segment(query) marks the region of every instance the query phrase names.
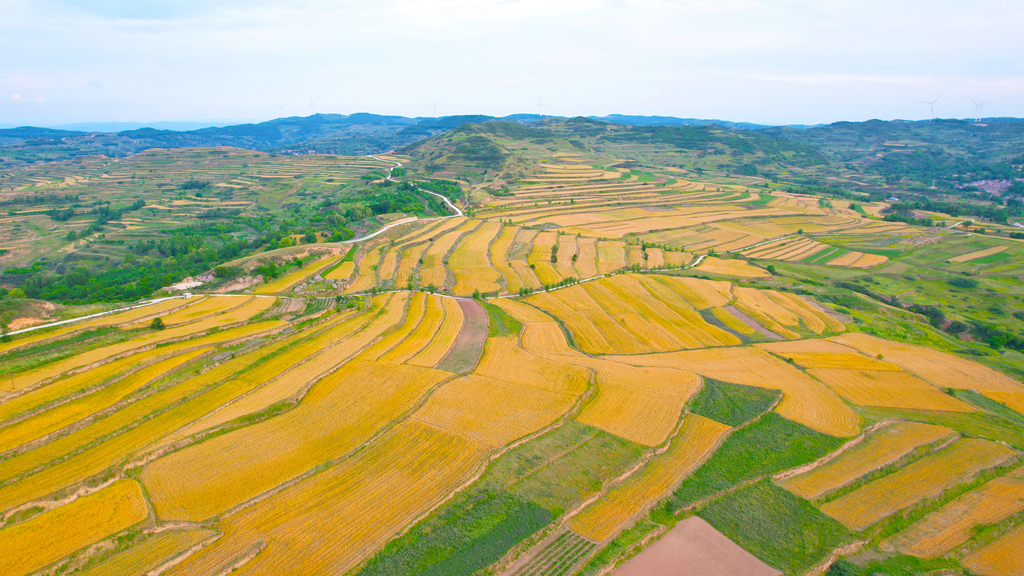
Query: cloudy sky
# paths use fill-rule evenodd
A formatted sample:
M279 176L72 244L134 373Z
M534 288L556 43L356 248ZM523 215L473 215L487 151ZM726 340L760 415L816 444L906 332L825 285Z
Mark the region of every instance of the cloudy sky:
M76 122L261 121L283 115L366 112L415 116L437 115L479 113L498 115L535 111L556 115L640 114L722 119L777 124L930 117L930 106L919 101L938 98L935 115L966 118L974 113L972 98L989 102L984 114L1024 117L1024 4L1019 0L819 0L815 1L705 0L401 0L306 2L246 0L66 0L62 1L0 0L0 125L57 125Z

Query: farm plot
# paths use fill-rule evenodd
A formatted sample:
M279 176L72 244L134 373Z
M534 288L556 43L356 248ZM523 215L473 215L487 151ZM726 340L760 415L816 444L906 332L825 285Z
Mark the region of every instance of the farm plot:
M166 326L172 326L198 320L205 317L231 310L252 300L252 297L244 296L218 296L203 298L188 307L160 317ZM136 328L145 327L145 321L130 326Z
M501 229L501 225L493 222L484 222L478 229L464 237L454 249L449 259L449 266L454 274L456 282L452 290L453 294L467 296L476 291L484 293L498 292L501 288L498 283L502 275L492 267L488 255L489 246Z
M504 280L506 290L510 293L518 293L523 286L518 274L512 267L509 261L509 252L519 228L508 226L501 228L501 233L491 246L490 251L490 260L495 269L499 272Z
M35 344L39 344L91 329L109 326L120 326L134 323L138 321L173 312L190 305L196 302L181 298L174 298L118 313L114 313L50 330L45 329L24 334L12 336L13 341L6 343L0 343L0 353L16 350Z
M1016 576L1024 572L1024 524L1015 528L989 544L965 557L962 562L964 566L974 572L988 576Z
M800 335L786 327L794 327L800 326L800 317L788 307L782 305L770 296L773 291L764 291L736 286L733 291L736 297L735 307L754 320L769 330L786 338L796 338Z
M525 300L564 322L573 335L574 340L582 351L593 354L608 354L617 351L628 353L643 353L651 350L642 344L628 331L619 324L587 294L580 284L553 292L543 292L529 297Z
M745 278L766 278L772 276L769 272L765 270L751 265L742 260L735 259L729 260L725 260L714 257L705 257L697 267L697 269L708 273Z
M7 397L0 407L0 419L17 413L14 407L24 408L24 399L42 395L52 400L74 390L71 385L79 380L70 378L45 387L50 388L55 386L64 393L56 395L44 388L26 393L22 392L48 382L65 373L116 360L123 356L166 342L180 340L187 337L191 338L165 346L161 352L168 353L198 346L213 342L223 342L283 327L285 323L277 321L260 323L199 337L197 335L217 327L220 319L226 325L236 324L270 307L274 302L275 298L261 298L234 311L197 322L141 335L125 342L105 346L18 374L9 379L9 392L21 392L17 398Z
M898 471L871 482L848 494L820 506L821 511L852 529L860 531L897 512L920 501L937 496L946 489L965 480L977 472L998 465L1017 453L999 443L977 439L962 439L939 451L924 457Z
M77 499L72 502L45 512L24 522L0 529L0 573L12 576L28 574L53 563L86 546L125 529L147 518L148 511L139 485L131 480L121 480L93 493Z
M445 309L441 297L432 295L426 299L426 307L421 320L414 330L398 344L381 356L379 360L385 362L404 363L432 343L438 337L438 332L441 328L445 319Z
M42 437L114 405L156 379L164 376L182 365L211 350L209 347L171 357L142 369L92 393L74 399L0 429L0 454Z
M704 309L728 305L734 299L732 291L733 287L731 283L726 281L702 280L704 279L658 275L660 276L640 276L641 281L645 282L649 287L654 286L654 282L646 282L647 279L654 280L679 294L688 303L698 309Z
M885 544L903 553L926 558L938 558L968 542L980 527L996 524L1009 517L1024 510L1024 469L1018 469L1002 477L997 478L974 490L960 496L933 513L929 514L908 528L889 539Z
M731 428L725 425L697 415L689 414L685 418L682 426L664 453L654 456L645 466L609 491L568 521L568 527L592 541L599 542L607 540L661 498L668 494L689 474L700 465L717 446L720 440Z
M557 255L558 234L554 232L539 232L533 240L533 247L527 258L527 262L535 272L542 285L556 284L563 278L556 270L552 262L552 250L554 249Z
M997 246L968 253L947 259L949 263L963 263L976 260L1002 252L1008 249L1008 246Z
M556 254L556 261L554 265L556 272L563 278L581 278L574 266L575 259L578 259L578 249L575 236L559 235Z
M286 274L254 290L256 294L274 294L288 291L300 282L306 278L319 273L338 262L345 255L330 255L310 265L298 269L292 272Z
M529 297L526 301L546 311L564 322L582 351L593 354L624 353L636 353L739 344L739 339L725 331L706 322L684 296L690 296L701 304L707 302L685 284L673 282L666 277L621 275Z
M231 375L274 349L270 347L267 351L259 351L227 362L199 376L184 381L127 405L118 411L46 444L9 458L0 464L0 478L7 480L24 475L21 479L0 488L0 509L4 510L32 499L44 496L62 487L73 484L116 463L129 454L194 419L195 415L180 419L186 408L178 407L133 429L129 427L142 421L148 416L199 392ZM185 403L189 407L207 405L209 410L215 407L204 403L219 394L210 394ZM69 455L73 457L40 470L40 466ZM77 455L73 454L99 439L105 441ZM175 421L176 425L163 427L169 421Z
M838 369L884 371L902 371L898 366L873 358L864 355L852 348L840 345L828 340L818 339L803 340L760 344L754 346L773 353L781 358L799 365L808 369Z
M430 247L430 243L423 243L418 245L407 248L403 253L399 263L399 267L395 275L395 286L408 286L408 284L413 278L426 250Z
M510 576L561 576L568 573L580 559L588 554L597 545L570 530L565 530L547 546L536 554L532 560L510 574Z
M0 405L0 420L7 420L63 398L90 390L120 375L127 374L131 369L146 365L170 352L162 349L142 352L54 381L47 385L8 399Z
M620 269L626 267L626 257L625 250L626 244L623 242L617 242L601 240L596 242L597 256L597 270L598 274L606 274Z
M167 530L142 536L142 540L133 542L131 548L117 552L110 556L89 564L86 568L75 572L76 576L104 576L126 574L144 574L177 556L185 552L190 548L217 535L214 531L203 528L179 530Z
M749 576L781 576L782 572L767 565L729 539L699 517L690 517L680 522L670 531L635 557L627 561L612 572L611 576L727 576L733 574Z
M837 457L809 471L780 480L779 484L791 492L808 500L815 499L831 491L846 485L866 474L897 461L919 447L937 442L954 434L952 430L943 427L913 422L896 422L887 425L866 436L864 440L850 447Z
M404 341L421 325L428 306L428 295L424 292L417 292L410 297L409 309L401 326L375 342L358 355L358 359L369 361L377 360L400 343ZM440 311L440 302L435 305ZM440 315L443 319L443 309ZM436 298L431 295L431 299Z
M569 410L586 387L588 375L584 369L564 365L532 355L516 347L513 338L491 338L476 373L453 381L440 388L413 417L421 422L473 438L486 445L498 447L541 428Z
M484 353L484 345L490 332L488 313L478 301L467 299L462 299L457 301L464 318L462 327L442 361L437 364L437 369L455 373L463 373L476 367Z
M752 319L739 317L744 315L733 307L717 307L710 310L712 316L718 320L727 328L743 336L753 336L759 333L759 329L751 325L756 324ZM760 329L769 332L762 327ZM781 339L781 335L777 338Z
M382 281L394 278L402 251L416 244L429 243L429 237L437 233L445 231L448 227L457 224L450 219L435 222L423 228L414 231L392 242L390 249L385 253L378 268L378 274Z
M1024 414L1024 392L1003 392L983 391L982 394L989 398L1005 405L1011 409L1021 414Z
M474 230L480 223L475 220L467 220L459 227L442 235L430 245L423 255L420 270L420 284L424 286L433 285L440 287L447 285L447 270L444 259L462 235Z
M586 285L590 294L640 340L652 349L657 350L653 336L660 334L666 350L740 344L739 340L726 332L706 322L691 306L672 291L663 289L658 283L644 282L644 276L620 275L611 278L604 278Z
M691 373L667 368L644 368L588 357L570 348L560 327L554 322L526 323L522 336L522 346L532 353L565 363L588 368L594 371L597 393L586 405L576 419L580 422L643 445L652 446L662 443L677 425L683 406L700 387L700 378Z
M597 260L597 240L593 238L578 237L576 241L578 247L577 258L574 265L578 273L578 277L582 279L591 278L598 275Z
M409 293L397 293L383 303L380 309L375 307L368 314L351 318L341 323L336 327L274 359L273 363L277 371L265 370L250 376L258 382L258 389L183 429L181 433L190 434L265 410L269 407L299 395L322 376L350 359L401 322Z
M697 514L726 537L763 562L788 574L806 574L841 545L852 541L852 536L841 524L817 511L810 504L775 486L768 480L763 480L729 493L701 508Z
M849 333L830 338L834 342L854 348L865 354L874 357L882 356L886 362L892 363L940 388L973 389L982 392L1024 392L1024 384L980 364L962 359L956 356L928 348L885 340L863 333Z
M324 277L328 280L335 280L344 281L349 279L355 270L355 264L354 259L348 259L349 255L346 255L345 259L328 272Z
M797 369L757 348L738 347L696 350L633 356L610 356L606 359L639 366L675 368L694 372L706 377L736 384L782 390L783 398L776 410L780 415L820 432L841 437L849 437L858 434L860 419L835 393Z
M382 247L374 247L369 249L360 261L358 265L358 277L345 290L345 294L350 294L368 291L378 283L377 270L381 257Z
M425 367L437 367L448 353L464 326L465 316L457 300L450 298L442 298L441 302L444 310L444 318L435 335L424 348L407 361L410 364Z
M596 397L586 405L577 418L579 422L601 429L642 445L654 446L664 441L675 426L684 405L700 387L700 378L691 373L667 368L646 368L630 366L613 362L581 357L565 358L565 362L590 367L595 371L598 390ZM534 325L526 327L528 331L535 329ZM557 330L557 325L551 325Z
M808 374L818 379L848 401L855 405L917 410L936 410L958 412L972 412L976 410L973 406L946 394L924 381L906 372L886 370L860 370L836 368L816 368L807 370Z
M298 407L273 419L226 434L159 459L145 468L141 476L160 519L200 521L230 509L311 469L343 455L371 437L380 427L413 407L425 392L449 375L420 367L385 365L354 361L314 385Z
M165 573L171 576L214 573L248 553L260 543L265 543L263 550L236 571L241 575L279 574L282 565L299 574L346 573L420 515L436 505L467 480L485 458L488 451L468 438L409 420L398 425L372 444L341 463L227 517L219 525L224 533L223 537Z
M582 284L583 289L592 300L613 319L615 323L627 330L629 334L645 348L652 351L666 351L680 349L673 336L647 319L635 309L616 295L613 291L614 286L604 279Z

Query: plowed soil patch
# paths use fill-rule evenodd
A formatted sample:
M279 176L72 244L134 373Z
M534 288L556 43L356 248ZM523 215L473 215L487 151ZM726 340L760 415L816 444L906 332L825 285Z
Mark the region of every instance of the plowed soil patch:
M455 373L459 373L473 368L480 359L488 332L488 317L487 313L480 304L473 300L459 300L458 303L464 315L464 320L460 331L446 357L437 365L437 369Z
M779 576L781 572L765 564L733 542L699 517L692 517L680 522L663 537L635 557L626 562L613 572L611 576L731 576L735 575L754 576Z

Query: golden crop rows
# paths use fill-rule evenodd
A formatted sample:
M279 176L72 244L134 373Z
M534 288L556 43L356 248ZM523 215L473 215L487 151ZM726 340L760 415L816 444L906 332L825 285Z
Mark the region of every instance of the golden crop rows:
M131 548L118 552L75 573L76 576L105 576L121 574L144 574L157 567L162 563L215 535L214 531L203 528L178 530L168 530L145 536L141 542L133 543Z
M0 429L0 453L7 451L47 435L64 427L114 405L147 384L199 356L211 350L211 348L203 348L194 351L174 356L140 370L90 394L80 397Z
M928 515L888 540L887 544L906 554L927 558L936 558L944 555L964 544L973 536L979 527L994 525L1014 514L1024 511L1024 469L1019 468L1005 476L992 480L979 488L960 496L936 511Z
M897 422L885 426L867 436L864 440L850 448L834 459L807 472L786 479L780 482L784 488L806 499L814 499L828 492L843 486L872 471L887 465L908 454L917 447L929 444L952 435L953 431L943 427L913 422Z
M898 471L871 482L846 495L820 506L821 511L854 530L864 530L882 519L915 503L937 495L947 488L964 480L977 472L999 464L1015 454L1013 450L1001 444L981 439L962 439L938 452L928 455Z
M9 576L23 576L66 556L72 552L144 520L148 512L140 487L134 480L121 480L92 494L79 498L71 503L43 513L22 523L0 529L0 573Z
M711 454L720 440L731 428L726 425L695 414L688 414L677 436L672 439L666 452L655 456L642 468L620 484L615 486L568 522L569 527L581 535L595 542L602 542L614 535L648 507L673 489Z
M428 389L446 377L446 373L413 366L392 366L354 361L318 382L295 409L272 419L215 438L174 453L146 467L141 477L159 518L167 520L201 521L228 510L334 458L341 457L372 436L383 425L410 409Z
M703 376L737 384L782 390L783 396L776 410L780 415L818 431L838 437L852 437L860 431L860 417L847 406L836 394L820 383L797 369L757 348L749 347L715 348L635 356L610 356L608 359L639 366L666 367L695 372Z

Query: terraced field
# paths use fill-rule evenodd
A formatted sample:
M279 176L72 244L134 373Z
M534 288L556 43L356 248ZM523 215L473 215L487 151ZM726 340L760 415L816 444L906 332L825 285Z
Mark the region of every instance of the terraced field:
M0 573L6 574L363 574L544 576L657 573L667 562L697 573L809 574L840 558L878 573L898 573L890 562L991 575L1020 573L1023 507L1024 389L1016 336L1022 325L1011 263L1019 248L994 235L972 240L953 230L885 221L887 202L824 197L788 189L766 177L699 171L670 145L620 141L609 134L566 148L498 134L507 165L481 181L466 158L449 167L453 149L405 150L378 159L270 158L202 164L211 186L247 197L272 190L238 214L235 248L217 245L227 256L174 298L4 338L0 374ZM130 179L125 169L85 158L69 180L9 178L17 191L92 189L97 178ZM193 215L211 199L180 191L137 217ZM186 152L148 152L130 162L154 168L163 157L167 182L183 187ZM263 202L281 219L256 239L240 227L263 217ZM53 317L127 307L93 303L54 306ZM334 186L368 197L349 213L335 208ZM163 250L117 228L109 239L133 238L133 254ZM414 194L420 207L398 214L388 207L404 193ZM445 212L425 188L451 198L464 213ZM197 259L195 247L174 258Z

